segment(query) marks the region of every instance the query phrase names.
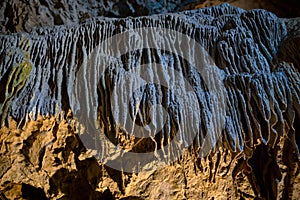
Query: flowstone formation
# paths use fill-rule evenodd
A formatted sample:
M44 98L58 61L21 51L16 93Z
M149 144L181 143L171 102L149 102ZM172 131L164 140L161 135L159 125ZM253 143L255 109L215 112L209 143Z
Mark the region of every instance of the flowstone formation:
M1 114L0 145L0 194L2 199L238 199L299 199L299 177L300 91L299 56L299 19L283 20L264 10L247 11L224 4L216 7L178 13L131 18L94 18L79 24L34 29L34 31L0 35L0 98ZM160 166L155 162L143 164L138 156L125 160L129 152L144 155L153 152L153 161L163 162L174 157L166 165ZM141 85L137 76L142 75L149 83ZM158 68L152 65L144 70L138 68L151 63L159 64ZM129 33L129 41L119 40L124 33ZM126 79L127 87L115 87ZM166 148L173 140L177 140L173 148ZM127 123L130 118L135 125L128 128ZM101 60L104 52L108 62ZM195 43L184 42L186 37ZM197 59L201 60L201 65L197 67ZM202 48L199 52L196 43ZM163 109L168 112L165 118ZM113 144L112 148L108 147L109 142ZM162 128L156 131L162 123Z

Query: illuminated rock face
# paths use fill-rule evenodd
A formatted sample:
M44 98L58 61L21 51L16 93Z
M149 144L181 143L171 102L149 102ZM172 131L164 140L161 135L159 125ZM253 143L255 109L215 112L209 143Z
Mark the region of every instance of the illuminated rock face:
M118 19L96 18L81 24L38 29L30 33L0 35L0 51L1 133L1 195L7 197L33 195L37 197L78 199L87 198L193 199L204 198L261 198L266 199L298 197L297 190L299 186L298 167L299 122L300 112L299 58L297 49L286 44L298 43L299 33L291 28L291 24L300 24L296 20L284 22L271 13L261 10L245 11L225 4L217 7L179 13L146 17ZM127 164L111 164L126 154L117 155L104 165L86 152L85 147L100 150L100 161L105 161L106 154L101 152L107 145L92 124L95 120L108 139L119 148L139 154L153 152L156 161L166 158L179 158L170 165L158 169L155 162L149 162L151 170L131 174ZM175 35L180 33L203 48L200 52L193 43L184 43L176 47L177 40L161 40L159 48L150 46L139 50L126 46L125 53L116 54L120 59L108 63L109 67L103 67L100 53L117 53L128 41L114 40L116 46L108 45L108 39L133 30L133 38L140 29L145 30L139 36L145 36L140 41L157 41L164 32L150 32L154 30L164 30ZM158 72L155 67L147 68L146 74L150 83L140 86L132 75L127 80L129 87L115 87L119 81L141 65L155 63L167 67ZM126 121L132 117L134 124L141 126L151 122L155 128L164 123L163 128L155 136L144 138L148 132L144 130L134 134L132 129L126 129ZM189 149L185 152L180 146L158 153L167 146L169 139L177 140ZM173 90L175 82L186 95L180 99ZM204 155L200 156L207 138L209 147ZM148 111L154 104L160 104L163 108ZM160 118L164 107L168 112L166 119ZM85 132L78 128L77 119L85 128ZM199 57L203 65L193 67ZM128 160L135 163L139 161L136 156ZM118 107L123 100L127 106ZM126 171L118 171L119 165ZM191 89L194 96L187 92ZM136 75L142 75L140 70Z

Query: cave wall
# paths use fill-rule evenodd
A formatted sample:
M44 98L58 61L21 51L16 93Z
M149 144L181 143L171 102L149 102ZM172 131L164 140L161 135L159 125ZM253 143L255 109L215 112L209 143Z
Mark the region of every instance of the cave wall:
M89 18L104 16L105 17L114 17L118 18L123 17L133 16L133 17L167 13L204 8L228 2L232 5L248 10L255 9L264 9L274 13L279 17L286 18L300 17L300 8L297 0L288 0L284 1L278 0L253 0L249 1L243 0L178 0L159 1L157 0L145 1L137 1L131 0L127 1L123 0L110 0L85 1L71 0L45 0L41 1L29 0L4 0L0 2L0 31L4 33L11 33L23 31L28 32L32 31L34 28L39 27L59 25L68 25L83 22Z
M256 10L248 11L225 4L219 6L176 14L169 14L131 18L94 18L79 24L71 24L62 26L37 28L31 33L0 34L1 132L1 194L2 198L100 199L113 198L126 199L203 199L214 198L219 199L238 198L251 199L298 198L299 118L300 114L299 97L299 59L296 45L299 37L296 20L284 20L265 10ZM106 165L91 155L83 138L96 137L95 142L102 143L92 130L81 131L79 124L87 125L89 117L98 121L105 134L116 144L121 144L131 132L121 131L122 127L113 120L110 103L120 99L112 97L114 81L128 71L131 65L141 61L150 62L152 58L159 63L169 59L175 61L170 64L171 69L183 70L194 90L201 109L199 113L195 113L194 121L201 121L196 128L197 134L189 148L185 149L174 163L157 169L153 163L151 170L134 173L123 172ZM198 42L213 60L222 77L226 107L221 137L210 141L214 146L206 156L199 156L199 152L209 129L212 113L218 108L211 104L213 94L206 90L205 82L190 70L191 66L171 53L158 50L146 49L139 54L131 54L121 57L121 63L115 63L105 71L104 81L95 91L85 90L84 96L92 96L98 99L98 103L83 102L81 109L90 109L91 115L77 115L72 97L74 84L78 78L88 85L84 78L78 77L80 70L88 70L91 66L86 60L90 55L96 74L103 73L97 69L97 57L92 56L96 47L108 38L133 29L150 27L166 28L183 33ZM168 90L158 89L158 94L151 95L154 90L150 87L143 90L156 100L159 95L172 97L159 103L172 108L174 117L170 119L169 127L176 127L177 119L182 119L181 113L175 110L182 106L182 102L176 102ZM166 145L160 138L173 138L166 128L154 141L159 146ZM146 139L142 144L136 146L135 152L143 152L154 143ZM159 75L171 80L175 76L168 72ZM121 109L121 115L130 115L130 111ZM109 51L113 46L103 46L103 51ZM187 105L194 105L195 99L189 99ZM179 54L178 49L167 46L174 52ZM193 52L188 52L188 58L194 58ZM125 148L133 141L128 141L121 148ZM178 133L183 138L190 136L186 135ZM117 65L121 70L114 71ZM90 78L94 74L85 74ZM134 79L129 83L135 85Z

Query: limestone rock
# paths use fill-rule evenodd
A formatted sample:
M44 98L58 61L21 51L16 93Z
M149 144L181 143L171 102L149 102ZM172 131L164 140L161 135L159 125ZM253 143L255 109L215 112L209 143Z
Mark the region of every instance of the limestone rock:
M299 198L299 160L300 88L299 59L296 47L299 35L293 24L299 24L298 20L284 20L267 11L261 10L246 11L226 4L219 6L176 14L169 14L130 18L94 18L83 23L62 26L37 28L31 33L0 34L0 96L1 110L0 149L0 191L1 198L74 199L222 199L252 199ZM186 42L188 62L181 57L180 50L170 43L163 44L172 52L159 49L147 48L137 51L130 49L103 71L97 68L101 62L96 55L102 51L109 52L115 46L101 46L99 52L95 50L98 45L115 35L139 28L165 28L180 32L198 42L213 60L222 80L215 80L213 68L208 68L200 74L192 66L195 47ZM150 163L150 170L137 173L119 171L95 158L92 149L102 145L103 141L94 129L89 129L89 124L97 120L98 125L117 148L137 153L157 152L178 136L183 145L187 144L188 148L170 151L155 155L157 160L163 160L167 154L179 154L178 159L170 164L160 168ZM165 88L150 84L135 90L136 80L127 79L132 87L118 89L121 94L132 93L142 100L138 102L126 96L114 95L114 86L133 68L153 61L160 63L167 62L168 67L163 74L150 68L148 74L152 81L159 76L161 83L165 80ZM126 120L133 116L136 124L142 125L151 121L147 107L151 104L162 104L170 112L163 130L150 140L144 137L148 131L141 132L141 138L131 136L132 132L124 130L123 123L116 123L116 118ZM175 97L171 91L173 82L177 77L167 69L174 69L183 73L194 91L195 96L185 96L186 103ZM83 90L82 94L88 100L81 102L73 96L75 80L80 80L83 85L88 87L96 82L91 82L97 74L104 74L102 81L97 82L93 90ZM213 86L217 87L221 81L224 85L221 101L227 109L221 109L213 103L219 94L208 90ZM207 136L211 147L205 156L199 156ZM129 100L128 107L112 107L110 103L119 102L123 99ZM193 116L187 120L181 110L186 104ZM179 131L192 121L192 132L185 134ZM221 124L218 120L211 125L215 113L221 114ZM180 78L178 82L185 91L189 89ZM222 135L214 135L218 126L222 128ZM153 111L153 116L158 116L160 109ZM78 77L80 70L85 71L84 76ZM153 120L155 126L164 120ZM133 114L136 109L142 114ZM85 142L86 137L92 144ZM119 48L124 43L117 43ZM208 59L206 64L212 62ZM198 102L199 109L195 106Z

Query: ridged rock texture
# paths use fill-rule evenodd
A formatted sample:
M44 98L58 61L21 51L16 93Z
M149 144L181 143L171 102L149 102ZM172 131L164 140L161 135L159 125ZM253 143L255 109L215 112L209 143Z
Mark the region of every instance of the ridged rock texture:
M32 0L2 0L0 3L0 31L10 33L23 31L28 32L32 31L34 28L39 27L59 25L67 25L74 24L85 21L88 18L103 16L108 17L115 17L142 16L156 14L161 14L171 12L176 12L186 10L203 8L221 4L227 2L247 10L260 8L265 9L274 13L278 16L283 18L300 17L300 7L297 0L220 0L170 0L166 1L154 0L146 1L148 0L109 0L86 1L70 0L44 0L40 1Z
M88 18L100 16L113 17L119 17L138 16L162 13L165 13L178 10L182 7L193 1L194 0L175 0L165 1L153 0L149 1L141 0L136 1L132 0L127 1L123 0L104 0L90 1L68 0L44 0L40 1L32 0L25 1L21 0L3 0L0 3L0 27L1 32L8 32L31 31L33 27L38 27L78 23L83 21Z
M31 33L0 34L0 90L1 116L0 143L0 197L6 199L210 199L298 199L300 183L299 166L300 102L299 45L299 19L283 20L264 10L254 10L248 11L225 4L215 7L178 13L131 18L94 18L78 24L35 29ZM177 109L181 105L169 91L149 84L138 93L145 102L138 109L142 110L141 118L147 118L147 112L143 111L148 101L162 104L173 112L173 117L167 118L167 126L153 141L145 140L140 144L113 121L111 103L120 101L118 96L113 96L113 85L131 65L150 62L152 58L158 63L168 62L170 67L184 72L196 94L196 98L184 103L191 105L199 101L200 113L192 119L198 123L196 136L187 150L174 162L163 167L137 173L122 172L105 165L92 156L81 139L78 119L74 115L73 86L80 70L91 67L85 60L101 42L114 35L136 28L149 28L147 27L166 28L178 31L196 40L209 54L222 76L225 89L223 101L225 105L224 124L220 138L209 142L218 144L204 157L198 155L205 137L211 128L209 124L215 108L212 104L213 94L209 93L203 80L191 70L189 64L170 52L148 49L123 55L118 72L113 65L105 72L104 83L99 84L97 92L86 90L84 96L94 96L98 101L95 107L87 102L85 106L96 116L100 126L111 140L122 148L133 143L136 148L131 151L155 151L173 137L172 132L181 116ZM120 109L120 116L131 116L130 109ZM159 75L169 80L175 77L167 73ZM87 84L88 77L81 77L83 83ZM87 130L86 137L96 137ZM183 141L188 140L186 134L181 136ZM104 46L109 50L110 46Z

